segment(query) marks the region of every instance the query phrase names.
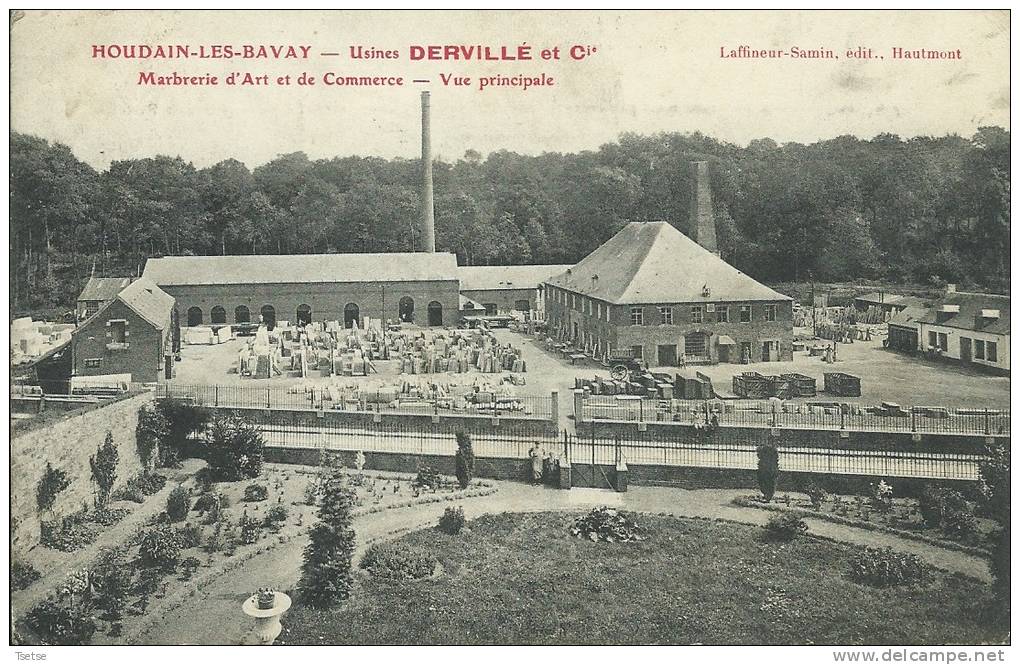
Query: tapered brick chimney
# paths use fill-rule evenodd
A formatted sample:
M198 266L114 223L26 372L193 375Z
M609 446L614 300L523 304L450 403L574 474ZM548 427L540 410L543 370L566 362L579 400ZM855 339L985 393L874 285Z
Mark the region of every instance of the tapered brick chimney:
M422 137L422 206L423 246L422 251L432 253L436 252L433 189L433 169L430 136L430 95L429 91L423 91L421 95Z
M692 180L692 192L690 210L690 231L694 240L703 247L714 253L718 254L715 225L712 206L711 193L708 168L708 162L702 161L691 162Z

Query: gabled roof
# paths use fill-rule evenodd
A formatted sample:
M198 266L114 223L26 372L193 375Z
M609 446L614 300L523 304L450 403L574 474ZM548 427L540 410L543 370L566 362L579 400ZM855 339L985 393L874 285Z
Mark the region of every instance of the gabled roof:
M758 282L730 265L683 234L667 222L633 222L625 226L622 230L569 270L547 280L548 284L615 304L646 304L696 302L787 301L791 299Z
M83 290L77 299L80 301L109 301L114 299L120 291L129 285L134 278L128 277L90 277Z
M160 286L203 285L236 285L329 282L436 281L457 280L456 256L450 253L363 253L357 254L283 255L207 256L175 256L148 259L142 276Z
M856 296L855 301L878 305L888 305L901 308L906 307L923 307L926 299L915 296L898 294L883 292L875 292Z
M133 282L118 294L118 298L144 319L158 328L164 330L169 329L171 318L171 312L175 303L175 299L163 291L154 283L143 276Z
M172 309L175 303L175 299L163 291L151 281L143 276L135 280L117 294L115 298L104 304L97 312L80 324L72 335L76 334L92 321L103 316L106 311L116 302L121 302L142 318L160 330L168 330L171 324Z
M550 278L563 272L573 266L570 264L553 265L480 266L460 266L457 270L460 281L460 287L461 291L480 290L527 289L537 289L539 285Z
M919 323L930 324L972 331L1006 335L1010 334L1010 297L1004 295L961 292L949 293L922 317L918 319ZM957 305L960 311L950 315L944 320L938 320L941 305ZM995 319L980 319L981 310L998 310L999 316Z
M890 318L888 322L889 325L897 325L903 327L912 328L916 329L918 325L917 321L929 312L929 308L921 306L908 305Z

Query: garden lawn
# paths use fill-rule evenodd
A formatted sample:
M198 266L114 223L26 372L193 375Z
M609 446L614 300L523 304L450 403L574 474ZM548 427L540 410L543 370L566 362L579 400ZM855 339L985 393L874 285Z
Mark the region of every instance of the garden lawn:
M850 558L856 548L808 537L784 544L763 541L761 528L730 523L647 515L636 518L649 537L636 543L594 543L571 536L569 530L578 513L493 514L468 522L470 532L451 537L433 528L411 533L396 542L430 550L444 567L442 576L418 581L393 581L359 572L353 598L336 610L316 610L297 604L284 619L284 630L277 643L302 644L958 644L1004 641L1007 628L992 621L992 587L962 576L933 571L930 581L920 586L877 590L846 579Z

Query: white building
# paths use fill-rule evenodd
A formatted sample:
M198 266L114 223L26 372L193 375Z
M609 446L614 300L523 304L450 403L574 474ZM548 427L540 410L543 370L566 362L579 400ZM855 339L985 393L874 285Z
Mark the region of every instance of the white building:
M1001 295L949 291L927 314L917 319L919 350L940 350L943 356L968 364L977 365L1008 373L1010 367L1009 353L1010 331L1010 297Z

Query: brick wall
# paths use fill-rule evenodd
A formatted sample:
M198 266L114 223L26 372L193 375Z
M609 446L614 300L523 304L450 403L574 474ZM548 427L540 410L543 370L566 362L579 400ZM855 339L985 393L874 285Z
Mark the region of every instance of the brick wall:
M282 284L257 284L202 286L159 286L175 298L182 325L188 324L187 312L192 307L199 307L203 314L203 324L210 325L212 308L219 305L226 310L226 323L235 323L235 309L242 304L249 309L252 322L258 322L261 309L266 304L274 306L277 320L295 322L299 305L310 306L313 321L344 320L344 308L349 303L357 304L361 319L367 316L378 319L398 320L400 298L407 296L414 300L414 322L426 326L428 322L427 305L436 300L443 306L443 325L454 326L459 322L459 282L455 280L444 281Z
M517 301L522 300L528 302L528 309L533 310L538 308L538 292L536 287L532 289L472 290L462 290L461 293L472 300L483 305L492 304L496 305L498 313L508 313L518 310Z
M91 376L113 374L131 374L131 381L143 383L157 381L162 374L163 364L163 353L167 340L167 334L139 316L122 302L118 300L105 310L102 315L76 330L73 336L73 376ZM113 339L107 335L112 330L108 323L112 320L126 320L126 345L122 348L108 348L108 344ZM98 360L98 367L86 366L86 360Z
M765 302L691 303L661 303L671 311L672 324L666 324L658 305L634 305L642 309L643 325L631 325L631 305L611 305L580 295L576 296L572 308L569 293L548 286L549 290L545 305L548 321L554 325L565 325L572 335L576 322L579 335L585 333L594 336L604 348L607 342L615 349L628 349L634 346L642 346L644 359L652 365L658 365L658 345L676 345L676 353L684 353L684 336L691 332L703 332L710 335L708 346L712 362L741 362L741 346L745 343L750 345L751 362L763 361L762 346L764 341L779 341L778 361L792 361L792 301ZM717 310L724 306L728 308L728 322L718 322L718 312L707 312L707 304L714 304ZM751 305L751 321L740 323L741 305ZM765 305L776 306L775 321L765 321ZM692 323L692 307L701 307L702 323ZM728 347L718 344L720 334L734 339L735 345ZM566 302L561 302L558 294L565 294Z
M134 444L138 410L153 400L151 392L105 403L96 408L85 409L40 427L26 428L11 439L11 516L18 521L11 529L12 545L22 552L38 544L40 533L40 516L37 509L36 488L48 462L68 475L71 485L58 495L51 516L64 516L79 510L85 501L91 508L94 496L89 459L104 441L107 433L112 432L119 454L115 489L123 486L130 477L142 469Z

